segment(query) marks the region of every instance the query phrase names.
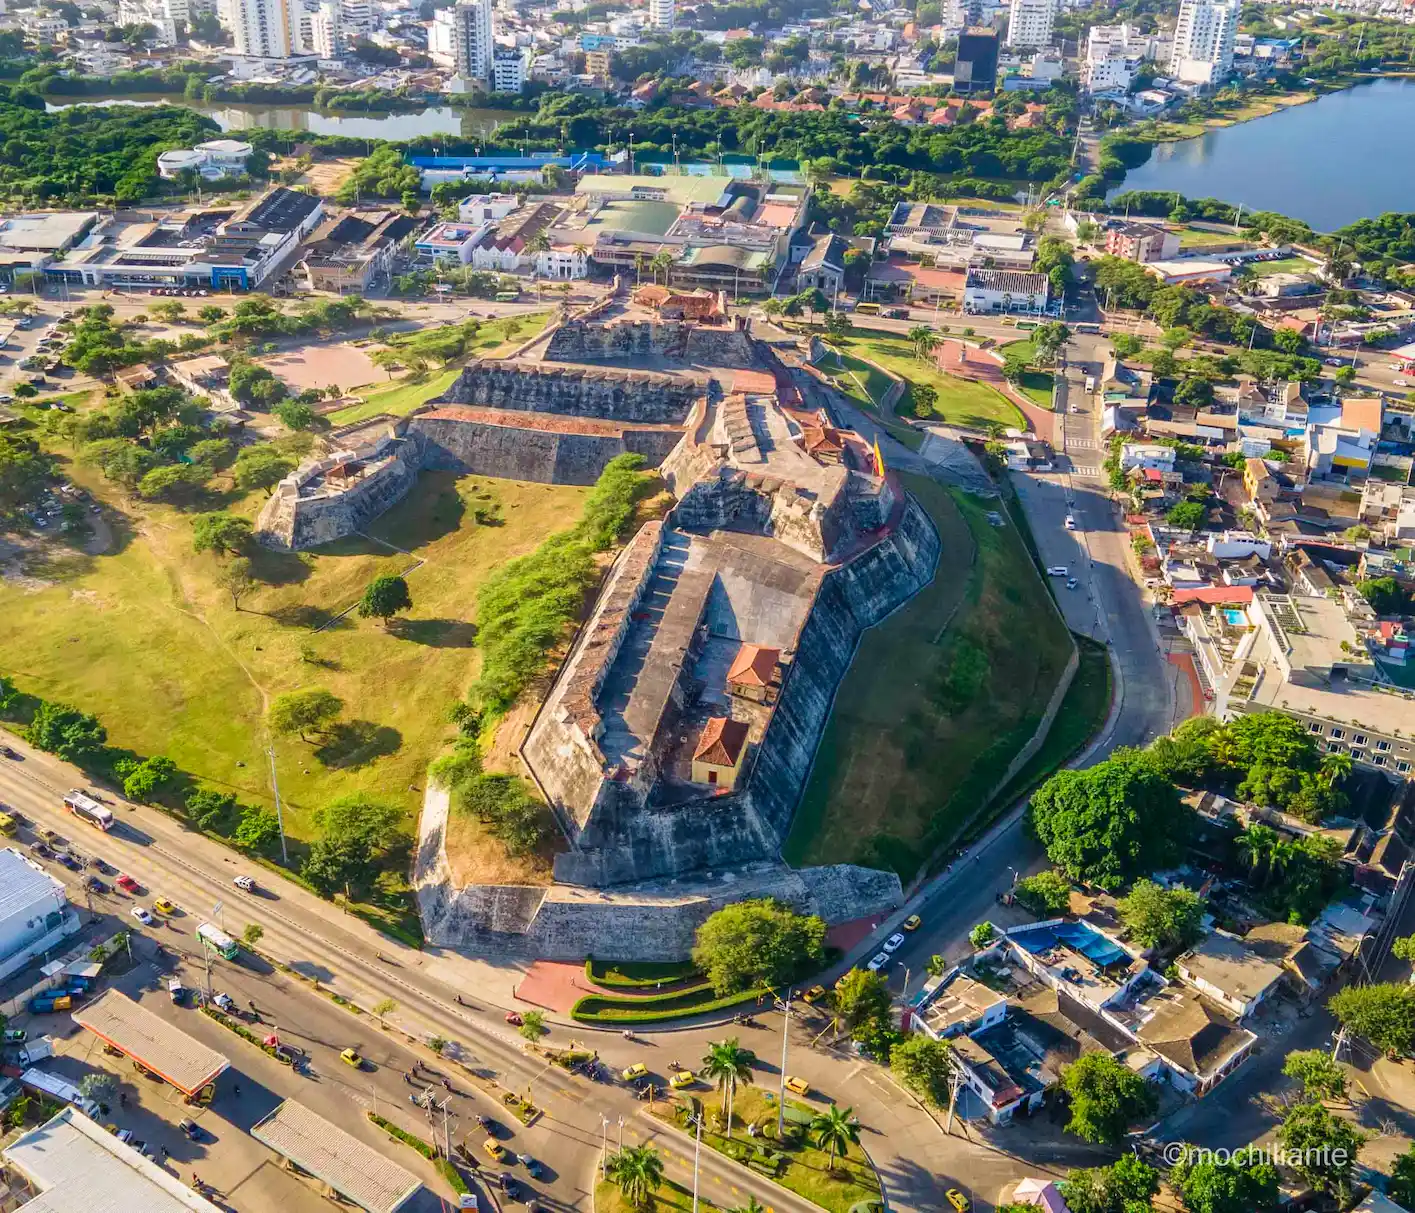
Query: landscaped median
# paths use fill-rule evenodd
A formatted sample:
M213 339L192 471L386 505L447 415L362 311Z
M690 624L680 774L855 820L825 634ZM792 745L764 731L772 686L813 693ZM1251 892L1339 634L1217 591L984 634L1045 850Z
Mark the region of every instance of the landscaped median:
M844 1142L834 1156L814 1144L812 1124L825 1109L789 1099L786 1104L784 1137L777 1137L778 1108L774 1094L744 1083L736 1088L732 1105L732 1137L727 1137L721 1093L712 1093L703 1098L689 1093L653 1107L651 1115L690 1134L695 1133L693 1118L703 1115L702 1145L713 1149L831 1213L849 1213L854 1207L882 1201L878 1176L863 1148L857 1142Z
M620 1025L650 1023L708 1013L754 1001L770 992L763 989L754 989L719 997L710 982L703 981L687 988L666 993L617 996L611 993L587 995L576 1002L570 1014L575 1021L588 1024L609 1023Z

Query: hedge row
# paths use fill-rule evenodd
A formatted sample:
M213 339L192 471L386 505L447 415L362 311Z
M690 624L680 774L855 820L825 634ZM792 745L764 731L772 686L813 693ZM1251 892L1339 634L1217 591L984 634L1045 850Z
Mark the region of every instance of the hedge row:
M585 974L587 979L601 987L629 989L654 988L661 984L682 981L702 974L690 961L670 964L598 961L591 957L585 961Z
M434 1159L437 1155L437 1150L429 1143L405 1131L389 1120L371 1111L365 1111L370 1121L382 1129L395 1139L409 1146L428 1159Z
M470 1193L470 1188L454 1164L446 1158L438 1158L435 1165L438 1171L448 1183L456 1194L463 1195Z
M769 991L756 989L721 997L713 997L711 985L664 995L616 999L608 996L590 995L580 999L572 1008L571 1015L574 1020L585 1023L611 1023L624 1024L657 1022L707 1013L753 1001Z

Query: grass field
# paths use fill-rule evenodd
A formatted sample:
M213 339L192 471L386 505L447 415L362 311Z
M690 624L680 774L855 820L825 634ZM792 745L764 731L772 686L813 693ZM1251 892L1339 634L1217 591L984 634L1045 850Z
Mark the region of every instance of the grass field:
M1230 232L1217 232L1187 225L1183 230L1180 237L1181 249L1199 249L1231 244L1242 240L1241 235Z
M101 718L113 743L146 754L164 753L193 776L253 803L270 803L263 714L268 699L291 688L326 687L346 703L342 725L316 746L286 739L275 743L286 827L296 839L312 834L311 812L335 796L361 789L414 812L427 763L450 732L444 711L476 675L477 660L472 624L477 588L492 567L531 548L577 515L587 489L425 473L412 493L370 528L370 533L414 554L410 556L359 536L301 555L257 551L253 564L262 584L235 609L216 579L221 566L215 556L191 552L191 518L173 508L132 503L81 466L66 470L120 513L115 546L104 556L76 556L30 569L35 581L0 581L0 667L29 692L73 703ZM427 563L407 574L414 608L387 629L352 615L318 634L311 629L355 602L373 575L409 570L419 558ZM228 508L253 517L264 498L255 493Z
M929 511L943 539L943 555L936 579L900 610L866 634L842 685L783 856L793 865L850 862L895 869L906 882L936 849L957 837L980 808L1011 757L1031 736L1069 656L1070 641L1016 527L991 528L983 503L920 478L904 474L902 481Z
M1052 372L1038 369L1029 371L1015 387L1040 407L1049 410L1053 407L1053 377ZM1035 344L1030 340L1021 340L1003 345L998 352L1004 355L1011 352L1021 355L1030 361L1036 357Z
M778 1105L760 1088L750 1084L737 1088L733 1102L733 1137L730 1141L720 1132L705 1130L702 1137L703 1144L743 1161L757 1144L781 1152L786 1160L776 1178L776 1183L833 1213L847 1213L855 1203L880 1199L879 1182L864 1150L858 1145L851 1145L846 1153L837 1156L833 1173L828 1153L803 1142L800 1146L785 1145L759 1132L754 1139L746 1136L746 1125L768 1126L774 1135ZM691 1095L702 1103L709 1126L723 1127L722 1098L716 1091L699 1090ZM786 1105L814 1115L820 1107L792 1099ZM666 1120L674 1118L665 1105L653 1113Z
M347 425L381 413L397 416L405 415L446 391L456 379L466 358L440 371L411 376L402 372L382 386L376 385L364 394L364 403L329 414L327 418L333 426ZM485 323L477 335L471 353L475 357L486 357L506 352L542 332L552 315L548 312L530 313Z
M890 378L875 367L853 356L837 352L820 361L819 368L830 377L835 386L862 408L868 411L884 430L909 449L917 451L922 445L925 435L900 420L896 411L885 415L880 406L891 385ZM902 400L908 401L908 390Z
M594 1213L691 1213L694 1207L691 1191L666 1179L663 1184L646 1205L636 1207L626 1200L614 1182L602 1180L596 1182L594 1197ZM698 1213L720 1213L722 1208L700 1195L697 1203Z
M1020 411L997 390L986 384L966 380L945 374L935 364L921 361L914 356L913 346L905 339L852 336L842 339L841 348L845 353L872 360L910 383L928 384L938 393L934 414L945 423L983 430L992 424L1025 429L1025 422ZM909 397L907 393L898 406L902 412L908 407Z
M1251 263L1251 269L1257 277L1264 277L1285 273L1312 273L1317 267L1310 261L1301 257L1289 257L1275 260Z

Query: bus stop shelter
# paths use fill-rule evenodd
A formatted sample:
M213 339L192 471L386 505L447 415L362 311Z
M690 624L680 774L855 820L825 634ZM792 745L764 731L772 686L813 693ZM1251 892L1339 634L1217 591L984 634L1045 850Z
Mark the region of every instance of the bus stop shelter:
M180 1091L190 1100L209 1099L217 1077L229 1067L229 1060L144 1008L117 990L110 989L72 1014L73 1021L93 1033L108 1047L130 1058L137 1066L161 1078Z
M323 1182L339 1196L369 1213L395 1213L419 1191L421 1184L417 1177L358 1139L293 1100L285 1100L250 1130L251 1136L306 1173Z

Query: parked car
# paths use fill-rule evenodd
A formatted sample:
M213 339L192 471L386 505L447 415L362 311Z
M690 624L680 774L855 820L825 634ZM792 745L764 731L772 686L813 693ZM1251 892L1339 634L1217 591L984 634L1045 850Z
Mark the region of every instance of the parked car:
M138 893L141 887L136 880L126 873L122 873L115 879L115 884L127 892L134 894Z
M103 894L109 891L109 886L102 880L96 876L91 875L85 879L85 887L92 892Z
M904 944L906 940L906 936L902 933L895 933L886 940L883 946L884 951L891 954Z
M869 971L873 972L877 972L888 963L889 955L884 952L880 952L871 959L866 966Z
M150 912L144 907L140 905L136 905L131 908L130 913L137 921L144 925L151 925L153 922L153 918Z

